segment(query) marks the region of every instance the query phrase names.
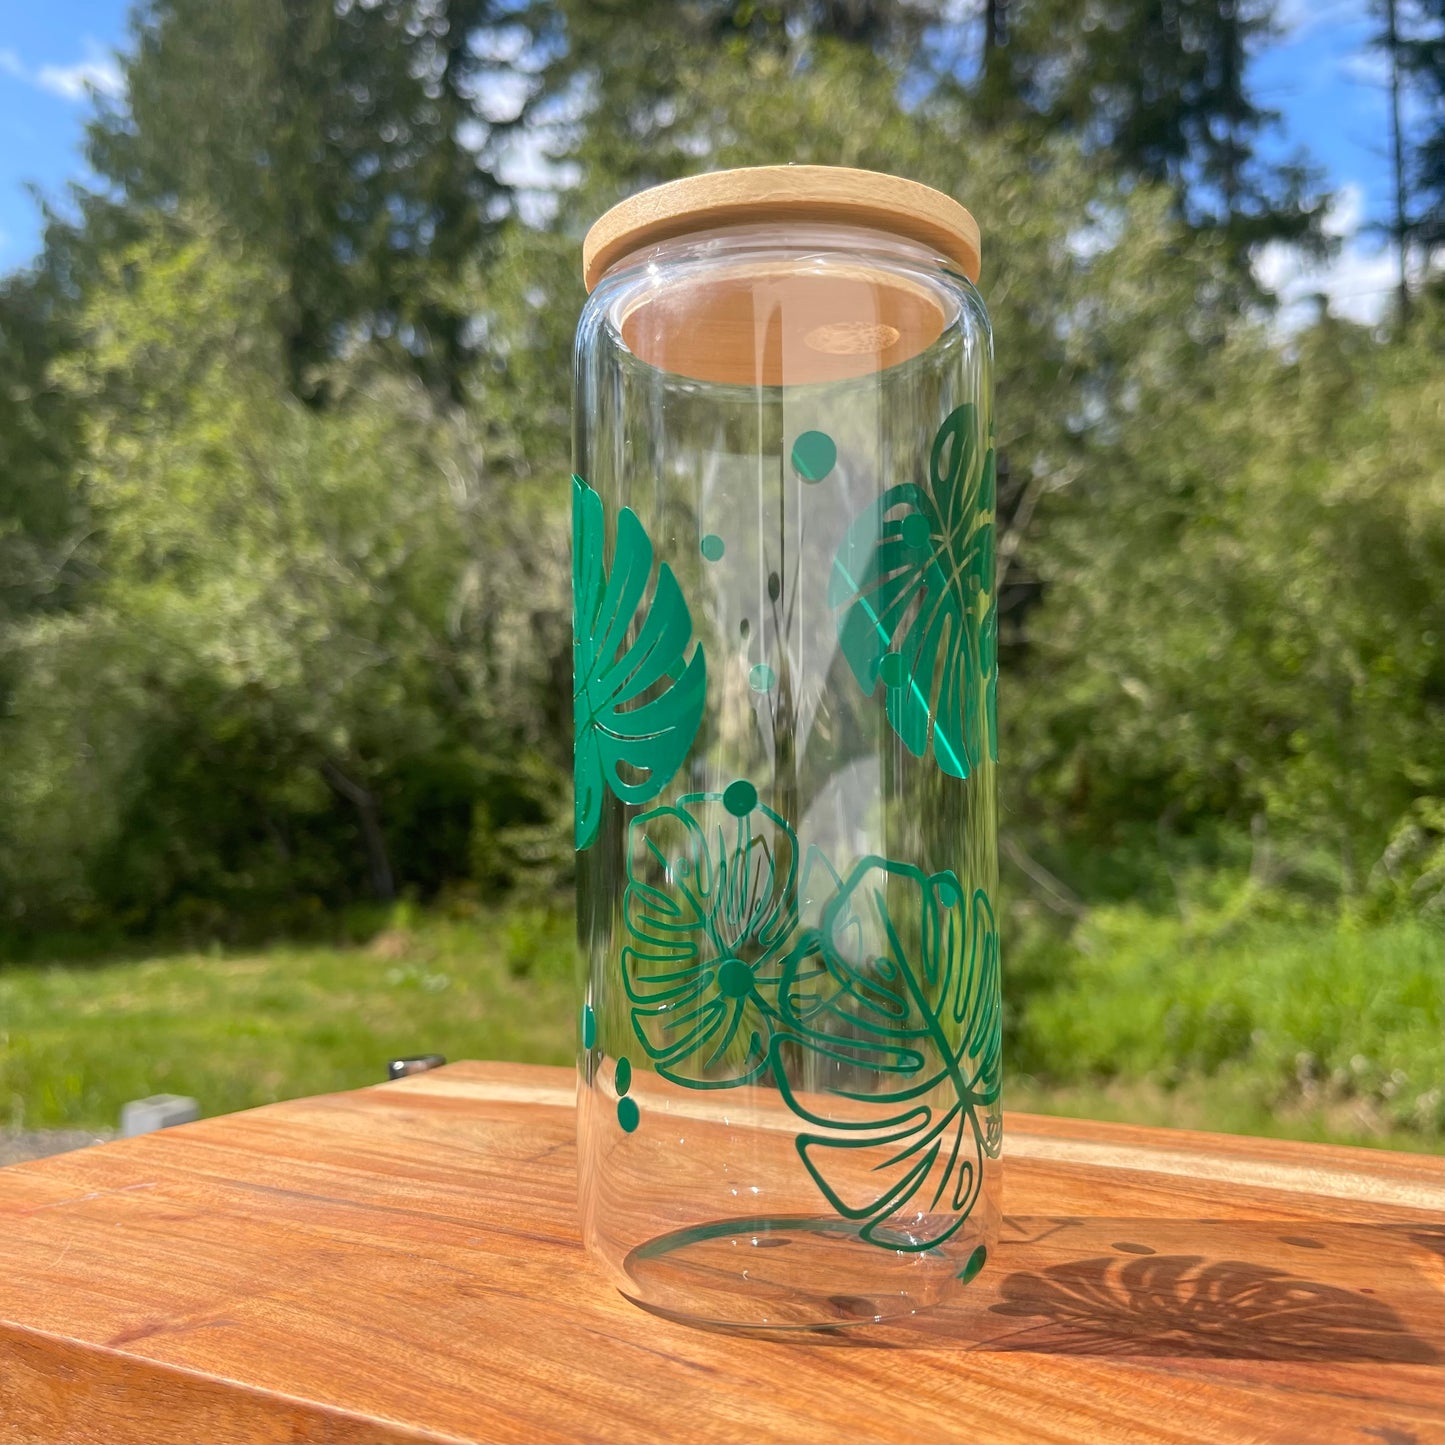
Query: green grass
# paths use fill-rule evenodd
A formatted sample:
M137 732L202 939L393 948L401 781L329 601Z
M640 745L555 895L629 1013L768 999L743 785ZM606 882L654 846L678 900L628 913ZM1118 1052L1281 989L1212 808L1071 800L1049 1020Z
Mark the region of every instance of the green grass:
M1031 1096L1066 1111L1231 1131L1438 1149L1445 1130L1445 1089L1442 1085L1442 942L1439 929L1417 919L1362 925L1329 917L1315 921L1200 908L1188 917L1152 914L1128 905L1095 909L1063 946L1037 946L1021 970L1033 985L1014 1013L1012 1103L1021 1108Z
M437 1051L451 1059L484 1057L563 1064L573 1057L572 917L560 910L515 910L466 922L430 918L381 932L368 944L343 947L279 946L238 955L190 952L95 964L0 966L0 1127L114 1127L122 1102L162 1091L194 1096L208 1116L282 1099L379 1082L390 1056Z
M1440 938L1428 924L1405 922L1353 928L1331 920L1238 921L1207 911L1187 920L1122 906L1096 909L1066 940L1016 924L1006 941L1006 1104L1013 1108L1227 1131L1439 1150L1442 1136L1442 975ZM434 1051L448 1056L567 1063L574 1049L573 932L570 909L506 908L464 920L401 913L370 940L343 945L292 944L245 952L175 952L90 963L33 961L0 965L0 1127L114 1127L122 1102L160 1091L194 1095L207 1115L376 1082L395 1054Z

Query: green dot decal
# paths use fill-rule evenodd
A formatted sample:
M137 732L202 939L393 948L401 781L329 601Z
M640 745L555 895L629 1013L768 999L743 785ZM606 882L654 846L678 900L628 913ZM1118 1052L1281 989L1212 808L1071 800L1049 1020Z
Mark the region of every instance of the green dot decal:
M595 1015L590 1005L584 1004L581 1011L581 1036L584 1049L590 1049L595 1045L596 1031L596 1024Z
M814 430L801 433L794 443L791 456L793 466L805 482L815 483L821 481L830 473L836 464L837 450L833 439L824 432Z
M623 1131L630 1134L636 1130L640 1121L640 1113L637 1103L630 1096L619 1099L617 1106L617 1113L618 1121Z
M901 654L895 652L887 654L883 659L880 668L880 674L886 686L890 688L902 688L908 680L906 664Z
M913 513L904 519L901 525L901 537L905 546L913 551L922 551L929 547L931 540L931 532L927 518L917 513Z
M964 1283L970 1283L979 1273L985 1265L987 1258L987 1251L985 1246L980 1245L973 1252L957 1276Z
M725 544L722 538L715 534L707 534L700 539L700 550L702 555L708 562L716 562L723 557L725 550Z
M745 998L753 991L753 971L747 964L737 958L728 958L719 966L717 977L718 991L725 997L731 999Z
M722 800L727 811L733 815L740 818L751 812L757 803L757 790L751 783L745 780L737 780L729 785L724 792Z
M614 1073L614 1082L616 1093L620 1096L626 1095L629 1091L632 1078L632 1069L629 1058L622 1056L616 1062Z
M776 683L776 675L773 669L765 663L758 663L751 668L749 675L749 681L752 692L765 693L770 691Z

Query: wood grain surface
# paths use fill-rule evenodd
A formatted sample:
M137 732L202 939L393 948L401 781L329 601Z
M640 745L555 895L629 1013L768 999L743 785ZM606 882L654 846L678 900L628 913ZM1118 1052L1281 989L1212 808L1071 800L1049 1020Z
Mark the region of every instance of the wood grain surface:
M1007 1119L1004 1237L995 1260L960 1302L901 1324L782 1341L705 1332L658 1319L625 1302L592 1271L575 1234L572 1075L564 1070L468 1063L372 1089L284 1104L0 1170L0 1438L9 1441L1309 1441L1412 1445L1445 1439L1445 1268L1439 1159L1014 1116Z

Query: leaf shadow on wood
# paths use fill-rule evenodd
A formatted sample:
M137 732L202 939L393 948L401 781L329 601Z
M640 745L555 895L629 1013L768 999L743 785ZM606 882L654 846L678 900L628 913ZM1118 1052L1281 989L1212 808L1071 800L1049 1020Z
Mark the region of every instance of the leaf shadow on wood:
M1220 1220L1024 1217L1005 1218L1001 1241L983 1274L951 1302L903 1320L864 1326L831 1325L782 1331L714 1327L726 1333L796 1345L866 1349L951 1348L970 1352L1324 1363L1441 1364L1443 1231L1416 1223L1380 1224L1291 1220Z
M1042 1275L1014 1274L1004 1280L1002 1301L991 1307L992 1313L1021 1321L1018 1332L989 1342L993 1350L1030 1350L1050 1353L1191 1356L1269 1360L1336 1360L1432 1363L1440 1360L1440 1348L1406 1329L1398 1313L1387 1304L1354 1291L1240 1261L1209 1261L1197 1255L1164 1255L1134 1260L1087 1259L1051 1268Z
M919 1334L948 1334L986 1351L1317 1362L1334 1361L1434 1364L1442 1362L1439 1232L1412 1226L1286 1221L1062 1220L1008 1219L994 1279L971 1303L967 1298L918 1321Z

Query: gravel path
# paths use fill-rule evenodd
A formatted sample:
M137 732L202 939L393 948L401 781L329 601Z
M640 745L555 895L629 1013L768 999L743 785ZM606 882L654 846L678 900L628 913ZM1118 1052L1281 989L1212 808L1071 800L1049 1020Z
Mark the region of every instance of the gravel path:
M31 1159L46 1157L97 1143L105 1142L115 1137L114 1131L52 1130L33 1131L0 1129L0 1167Z

